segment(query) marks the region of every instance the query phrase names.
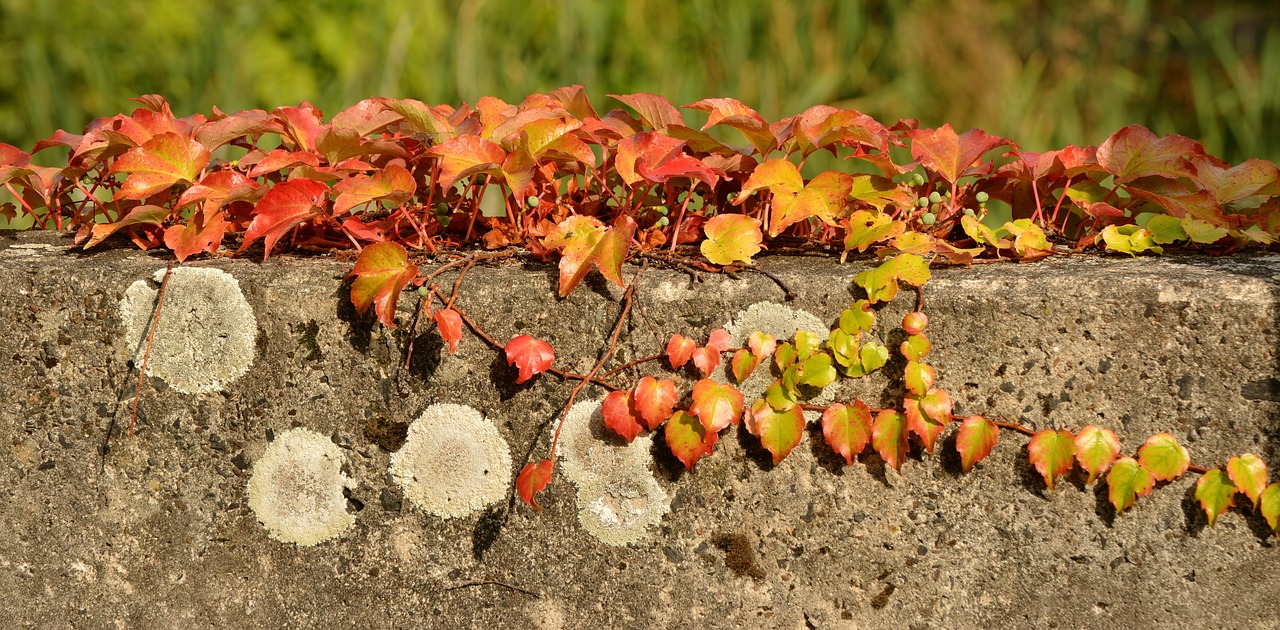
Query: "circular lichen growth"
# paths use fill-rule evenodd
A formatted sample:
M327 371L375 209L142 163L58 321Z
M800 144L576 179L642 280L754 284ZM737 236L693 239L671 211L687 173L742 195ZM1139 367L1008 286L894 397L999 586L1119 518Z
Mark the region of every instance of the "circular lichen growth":
M463 405L443 403L430 406L410 425L405 443L391 458L390 474L415 506L431 514L448 518L465 516L505 498L512 471L512 462L508 445L494 425L477 410Z
M248 503L260 522L265 526L271 539L307 546L313 545L338 535L354 524L355 516L347 511L343 491L349 484L349 479L341 473L343 458L341 450L323 435L306 429L296 428L282 433L266 448L255 464L248 485Z
M620 546L639 540L650 526L656 525L669 510L669 504L666 493L650 474L623 474L615 477L592 477L580 482L578 493L579 520L584 529L606 544Z
M798 330L804 330L825 341L828 336L828 327L815 315L806 311L770 302L759 302L736 314L732 321L726 323L724 327L731 337L731 346L747 347L749 334L757 330L775 337L779 344L792 340ZM777 377L770 363L758 367L738 387L748 406L755 400L762 397L767 388ZM834 399L835 383L822 390L813 387L809 401L824 405ZM721 382L732 382L730 367L727 361L716 374L716 379ZM806 412L808 418L813 412Z
M247 372L253 361L257 329L254 314L234 277L218 269L182 267L172 270L165 291L147 365L147 374L162 379L180 393L194 394L218 391ZM119 305L129 352L136 366L140 364L147 349L149 332L154 318L160 284L167 271L161 268L155 275L155 282L140 280L129 286Z
M638 437L628 444L622 444L619 438L605 426L602 414L602 398L576 403L570 410L562 427L558 452L565 475L578 486L585 480L600 476L611 476L626 473L647 473L652 459L651 451L652 437L647 435Z

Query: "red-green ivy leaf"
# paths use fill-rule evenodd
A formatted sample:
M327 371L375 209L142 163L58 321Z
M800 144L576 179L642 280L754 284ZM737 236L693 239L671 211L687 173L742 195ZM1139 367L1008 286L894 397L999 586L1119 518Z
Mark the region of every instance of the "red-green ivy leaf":
M189 257L205 251L216 252L226 231L227 226L220 213L215 213L210 216L203 210L194 213L186 224L169 226L164 233L164 244L174 252L180 263Z
M1267 523L1272 528L1273 532L1280 533L1280 483L1273 483L1266 488L1261 495L1259 503L1260 511Z
M675 333L670 340L666 347L666 353L672 367L677 370L690 360L696 347L696 343L691 339Z
M414 178L405 168L396 164L391 164L371 175L357 175L339 182L333 188L338 194L334 202L333 215L340 215L359 205L379 200L385 200L394 205L402 204L412 197L416 189Z
M740 214L717 214L702 225L706 236L700 247L702 253L712 264L729 265L736 261L751 264L751 257L760 251L763 238L760 228L761 224L759 219Z
M350 298L357 311L363 315L373 303L379 321L389 328L395 328L394 317L399 296L409 281L417 275L418 267L409 261L407 252L402 245L391 242L382 242L365 247L350 275L356 276L351 289Z
M167 132L153 137L140 146L132 148L118 157L112 166L111 173L127 173L128 177L114 196L114 200L129 199L143 199L166 189L179 182L191 183L196 180L201 170L207 166L211 158L211 152L197 141L174 132Z
M451 354L456 353L459 344L462 336L462 321L459 313L451 308L445 308L436 310L433 318L439 329L441 336L447 343Z
M871 438L872 419L869 406L864 401L855 401L851 406L838 403L831 404L823 413L821 419L825 441L838 454L846 459L847 464L852 465L856 456L863 450Z
M1199 501L1207 516L1210 526L1214 525L1217 517L1233 505L1237 488L1221 469L1213 469L1202 475L1197 483L1195 498Z
M737 424L743 411L744 398L737 388L730 384L719 384L710 379L704 378L696 383L692 391L692 403L689 410L693 415L697 416L709 432L718 432L731 424Z
M545 341L526 335L520 335L511 339L504 349L508 365L515 365L518 369L517 384L522 384L534 376L547 370L554 361L554 353L552 347Z
M1146 176L1156 175L1174 179L1191 175L1194 169L1186 157L1204 154L1204 150L1198 142L1179 135L1159 137L1141 125L1130 125L1116 132L1097 148L1097 162L1114 176L1117 182L1123 182Z
M736 351L733 356L730 363L731 370L735 380L740 383L749 377L759 363L758 359L752 354L750 350L744 348Z
M801 408L797 406L785 411L776 411L763 400L757 400L751 408L748 423L748 430L759 438L762 445L773 455L773 464L777 464L789 454L800 441L806 422Z
M732 98L708 98L683 107L710 113L707 123L701 128L702 132L713 126L723 124L739 130L752 144L761 155L765 156L777 147L777 141L768 124L755 110Z
M880 412L875 420L872 431L872 443L880 457L889 465L899 472L907 450L907 442L909 433L906 418L895 410L887 409Z
M199 202L210 202L214 208L219 208L234 201L256 201L262 191L261 187L257 182L234 170L222 170L209 173L183 192L176 205L180 207Z
M1031 438L1028 445L1031 463L1043 476L1047 486L1052 491L1055 487L1056 478L1067 472L1073 464L1075 452L1075 447L1073 436L1068 431L1043 430Z
M999 146L1011 144L1007 139L988 135L983 130L974 129L958 135L948 123L937 129L918 129L907 132L912 142L911 150L913 158L919 160L927 168L937 173L949 183L954 183L987 152Z
M952 402L948 394L943 390L935 388L930 390L923 396L908 396L904 401L905 412L909 429L922 439L927 452L932 453L935 441L952 419Z
M609 228L594 217L574 214L562 221L542 240L545 247L561 250L559 285L559 295L564 298L578 285L594 264L606 278L622 287L621 266L636 225L634 220L626 216L621 217L617 226Z
M1137 497L1145 496L1151 492L1155 481L1151 474L1134 459L1130 457L1124 456L1115 461L1106 477L1109 490L1109 499L1119 514L1135 503Z
M553 460L548 459L535 463L528 463L519 474L516 481L516 488L522 500L539 512L543 509L536 503L536 495L542 492L551 481L553 468Z
M956 447L961 457L962 468L964 472L968 472L979 462L987 457L997 442L999 429L993 422L979 415L964 418L957 433Z
M708 432L700 421L694 416L683 411L675 411L665 425L664 433L665 440L674 455L685 465L687 469L692 470L697 461L702 457L710 453L718 434L713 432Z
M1234 457L1229 460L1226 467L1227 473L1232 481L1250 500L1256 509L1263 493L1267 485L1268 475L1265 463L1258 457L1251 453L1246 453L1238 457Z
M1178 444L1175 437L1167 433L1159 433L1148 438L1138 452L1138 460L1143 467L1153 474L1154 478L1161 481L1171 481L1186 471L1190 463L1190 455L1186 448Z
M239 251L243 252L259 238L265 238L264 260L268 257L276 242L293 228L311 219L323 216L329 187L324 183L308 179L296 179L275 184L257 204L252 222L247 228Z
M87 249L101 242L120 229L133 225L160 225L168 217L170 210L154 205L141 205L134 208L119 221L105 224L93 224L91 231L91 238L83 245L83 249Z
M1088 425L1080 430L1075 439L1076 457L1080 464L1089 474L1086 483L1092 483L1099 474L1106 472L1121 450L1121 445L1118 438L1113 431L1092 425Z
M933 385L936 375L935 371L930 365L914 361L909 361L904 372L904 379L907 390L918 396L924 395Z
M447 190L462 178L481 173L501 174L501 167L507 154L497 143L482 137L468 134L457 137L431 148L429 153L440 158L439 166L440 170L438 182L442 189Z
M636 407L642 419L649 430L654 430L672 415L675 405L679 399L678 393L674 381L667 379L656 379L650 375L640 379L634 389L634 396Z
M643 121L656 131L671 125L684 125L684 121L679 111L666 98L659 95L648 93L637 93L624 95L609 94L609 96L620 101L634 109L639 113Z
M605 425L630 443L642 429L639 419L639 414L634 403L634 398L629 391L611 391L603 400L601 410Z

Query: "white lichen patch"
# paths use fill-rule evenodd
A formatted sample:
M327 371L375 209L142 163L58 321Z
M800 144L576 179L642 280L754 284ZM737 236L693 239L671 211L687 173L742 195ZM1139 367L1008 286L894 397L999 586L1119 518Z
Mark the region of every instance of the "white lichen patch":
M622 444L619 438L605 426L601 412L602 398L576 403L570 410L561 431L558 453L564 474L577 485L596 477L636 473L648 474L651 459L652 437L648 435L638 437L628 444Z
M183 267L173 269L167 283L147 365L147 374L164 380L178 392L194 394L218 391L247 372L253 361L257 330L256 319L235 278L219 269ZM125 327L125 338L135 365L140 365L147 348L148 336L155 313L159 288L167 270L156 271L154 282L139 280L129 287L120 303L120 315Z
M351 482L342 472L343 453L328 437L300 427L280 433L267 447L255 463L248 485L248 503L260 522L265 526L270 537L276 540L310 546L337 536L354 524L355 516L347 511L343 491Z
M759 302L736 314L733 320L724 325L725 330L730 333L732 347L747 347L749 334L757 330L775 337L779 344L792 340L798 331L804 330L825 341L829 333L829 328L821 319L809 312L770 302ZM758 366L747 379L737 385L748 406L763 395L768 386L777 378L770 364ZM816 404L827 404L833 400L836 382L819 392L816 388L810 400ZM721 367L714 376L721 382L733 382L727 355ZM811 412L806 412L806 417L810 416Z
M410 425L405 443L391 458L390 473L412 503L422 510L434 515L447 518L465 516L505 498L512 475L512 463L509 447L494 424L472 407L443 403L430 406Z
M639 540L650 526L656 525L669 510L669 504L666 493L650 474L625 474L608 478L596 477L579 484L578 497L579 521L583 528L606 544L620 546Z

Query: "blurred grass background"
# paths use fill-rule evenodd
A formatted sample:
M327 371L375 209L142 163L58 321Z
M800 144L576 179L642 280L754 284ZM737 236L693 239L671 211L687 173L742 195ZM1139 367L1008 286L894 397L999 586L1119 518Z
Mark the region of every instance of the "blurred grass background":
M605 93L656 92L681 105L709 96L735 96L772 121L820 103L856 108L890 125L899 118L919 118L926 127L949 122L960 130L976 127L1011 138L1030 151L1099 142L1125 124L1141 123L1161 134L1179 133L1201 140L1210 151L1235 163L1252 156L1280 161L1280 9L1273 0L1252 2L1112 0L922 0L918 2L858 0L629 0L618 2L578 0L386 0L370 3L337 0L229 2L225 0L0 0L0 140L25 149L60 127L77 133L91 119L134 109L127 98L145 93L163 93L178 114L313 102L329 115L368 96L412 97L431 103L457 103L492 94L511 102L564 85L583 82L601 113L621 104L605 100Z

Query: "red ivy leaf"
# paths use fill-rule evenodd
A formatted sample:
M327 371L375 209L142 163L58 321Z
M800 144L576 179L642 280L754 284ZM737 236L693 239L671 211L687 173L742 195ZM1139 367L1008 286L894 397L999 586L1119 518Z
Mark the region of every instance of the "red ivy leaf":
M114 196L114 200L129 199L144 199L179 182L191 183L195 181L201 170L207 166L211 158L209 150L194 140L174 132L169 132L152 137L141 146L130 149L120 156L112 166L111 172L130 174Z
M708 98L683 107L710 113L708 120L701 130L704 131L713 126L723 124L739 130L752 144L761 155L765 156L777 147L778 142L767 122L755 110L732 98Z
M678 369L690 360L696 347L695 342L691 339L678 334L674 334L666 347L666 353L673 369Z
M1115 177L1117 182L1125 182L1141 177L1154 175L1174 179L1194 175L1194 169L1187 157L1204 155L1204 149L1198 142L1179 135L1159 137L1145 127L1134 124L1126 127L1114 133L1097 148L1097 162Z
M179 262L185 261L188 257L205 251L214 252L219 248L227 226L220 213L215 213L211 216L206 216L206 211L200 211L193 214L187 224L171 226L165 230L164 237L165 245L174 252Z
M356 206L377 200L385 200L394 205L402 204L412 197L416 189L416 184L411 173L403 167L396 164L391 164L371 175L357 175L339 182L333 188L338 194L334 202L333 212L335 216L342 214Z
M369 136L382 131L388 126L403 119L401 115L390 109L380 99L373 98L363 100L338 113L332 118L331 123L334 128L355 130L359 136Z
M389 328L395 328L394 320L396 305L400 294L411 279L417 275L418 267L409 261L407 252L402 245L392 242L382 242L365 247L350 275L356 276L351 289L350 298L357 311L363 315L373 303L379 321ZM294 180L305 182L310 180Z
M310 104L304 102L301 107L279 107L272 111L272 117L282 125L288 138L292 140L296 149L307 152L315 152L317 148L317 141L320 136L328 127L322 123L321 112Z
M899 472L907 450L907 443L909 432L906 419L903 415L892 409L885 409L878 414L872 427L872 442L877 452L885 462Z
M1056 478L1067 472L1073 466L1075 451L1075 444L1072 434L1066 431L1044 430L1032 437L1028 445L1031 462L1042 475L1050 491L1054 490Z
M638 418L639 414L635 404L635 399L631 392L619 390L611 392L603 399L601 410L605 425L630 443L643 428Z
M311 179L296 179L274 185L257 204L252 221L245 232L244 239L239 251L243 252L258 239L265 237L264 260L268 257L276 242L291 229L308 220L325 215L323 207L327 202L328 185Z
M918 129L910 131L908 135L912 142L911 150L913 158L920 161L927 168L934 171L950 183L954 183L987 152L999 146L1012 144L1003 137L991 136L976 128L958 136L949 123L936 129Z
M231 202L241 200L256 201L261 191L261 186L255 181L235 170L221 170L207 174L181 194L177 203L178 207L184 206L199 202L213 202L213 208L219 208Z
M519 474L516 481L516 488L522 500L536 510L543 511L536 501L536 495L542 492L551 481L553 469L553 463L549 458L536 463L528 463Z
M447 343L451 354L456 353L459 344L462 336L462 321L459 313L451 308L445 308L436 310L433 318L437 325L442 337Z
M979 462L988 456L996 443L998 438L998 426L978 414L964 419L957 434L956 447L961 457L962 469L967 473Z
M642 168L655 168L681 155L686 142L655 132L641 132L620 140L617 146L614 163L615 169L624 182L632 186L644 180Z
M287 168L291 168L302 165L313 167L319 167L320 161L316 154L303 151L290 151L283 148L279 148L265 154L251 153L240 161L240 166L253 166L247 175L252 178L258 178ZM255 161L250 158L256 155L262 156Z
M666 379L658 380L651 376L647 376L640 379L634 389L635 405L648 429L655 430L659 425L670 417L679 398L675 384L672 380Z
M118 222L103 224L94 224L91 229L91 238L83 245L83 249L87 249L101 242L120 229L132 225L149 225L160 226L170 213L168 209L153 205L140 205L135 207Z
M614 227L608 229L596 217L574 214L562 221L543 239L542 244L548 248L561 250L559 282L559 295L564 298L581 282L593 264L608 279L622 287L621 267L637 223L627 215L621 216Z
M511 339L504 348L508 364L517 366L519 371L516 384L522 384L534 376L547 370L552 364L554 360L554 353L552 347L543 340L536 339L528 335L520 335Z
M737 388L730 384L719 384L710 379L704 378L696 383L692 391L692 404L689 411L700 419L707 431L718 432L731 424L737 424L743 411L744 398Z
M832 404L823 412L821 421L825 440L835 452L846 459L847 464L852 465L856 456L863 450L871 438L872 419L869 406L864 401L856 401L850 406L839 403Z

